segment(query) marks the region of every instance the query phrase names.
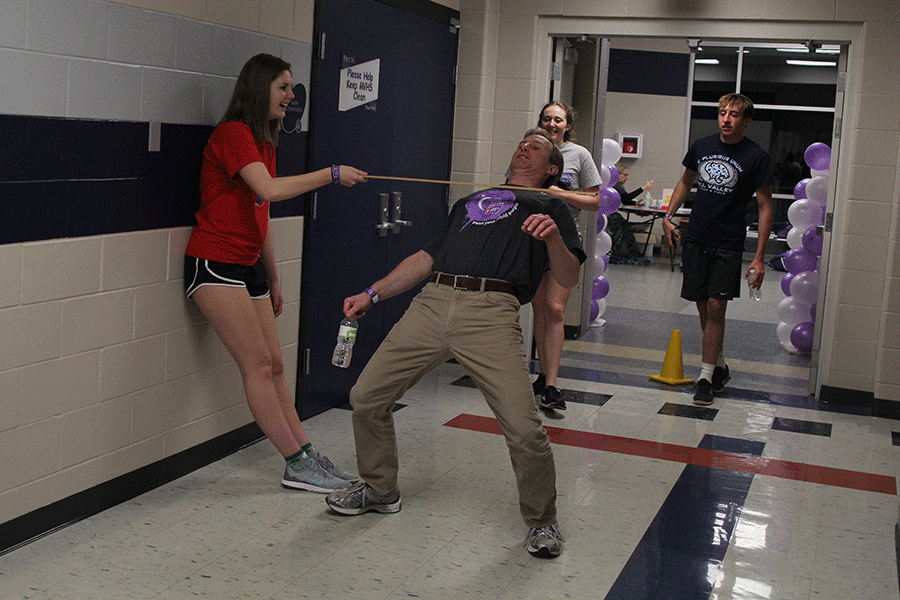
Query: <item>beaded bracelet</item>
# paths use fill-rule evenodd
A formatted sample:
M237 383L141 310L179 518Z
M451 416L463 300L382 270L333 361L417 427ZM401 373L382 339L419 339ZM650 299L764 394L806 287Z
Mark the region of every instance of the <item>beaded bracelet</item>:
M331 169L332 175L333 184L340 184L340 165L332 165Z

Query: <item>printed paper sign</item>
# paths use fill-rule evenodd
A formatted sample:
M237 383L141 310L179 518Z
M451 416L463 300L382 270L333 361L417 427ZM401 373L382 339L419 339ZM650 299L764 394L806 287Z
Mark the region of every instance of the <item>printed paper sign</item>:
M345 56L343 61L344 65L341 70L340 83L341 87L339 95L339 111L347 111L365 105L367 109L374 110L379 91L379 79L380 59L375 59L358 64L348 65L349 59Z

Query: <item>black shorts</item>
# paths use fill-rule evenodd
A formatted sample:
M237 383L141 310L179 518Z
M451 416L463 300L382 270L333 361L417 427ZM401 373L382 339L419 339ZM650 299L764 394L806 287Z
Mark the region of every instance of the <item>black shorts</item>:
M741 274L743 257L741 252L710 247L694 242L684 241L682 250L683 280L681 297L686 300L695 302L711 298L722 300L729 300L740 297L741 283Z
M220 262L192 257L185 254L184 269L184 286L187 297L191 298L195 291L201 287L209 285L245 288L252 299L261 299L268 298L270 294L266 271L261 258L253 265L249 266Z

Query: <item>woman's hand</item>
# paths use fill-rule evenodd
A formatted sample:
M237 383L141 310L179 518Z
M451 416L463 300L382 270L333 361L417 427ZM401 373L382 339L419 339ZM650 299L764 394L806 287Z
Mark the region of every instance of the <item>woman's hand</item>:
M367 182L367 173L363 171L350 166L343 165L339 166L340 174L340 184L347 187L351 187L357 183Z

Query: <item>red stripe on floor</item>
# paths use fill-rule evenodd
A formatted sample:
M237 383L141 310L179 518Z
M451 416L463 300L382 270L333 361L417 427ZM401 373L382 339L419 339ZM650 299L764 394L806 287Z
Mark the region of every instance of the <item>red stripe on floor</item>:
M859 490L898 495L895 477L747 455L623 437L605 434L545 426L552 443L596 450L611 452L742 472L773 476L781 478ZM465 414L461 414L444 425L462 429L503 435L496 418Z

